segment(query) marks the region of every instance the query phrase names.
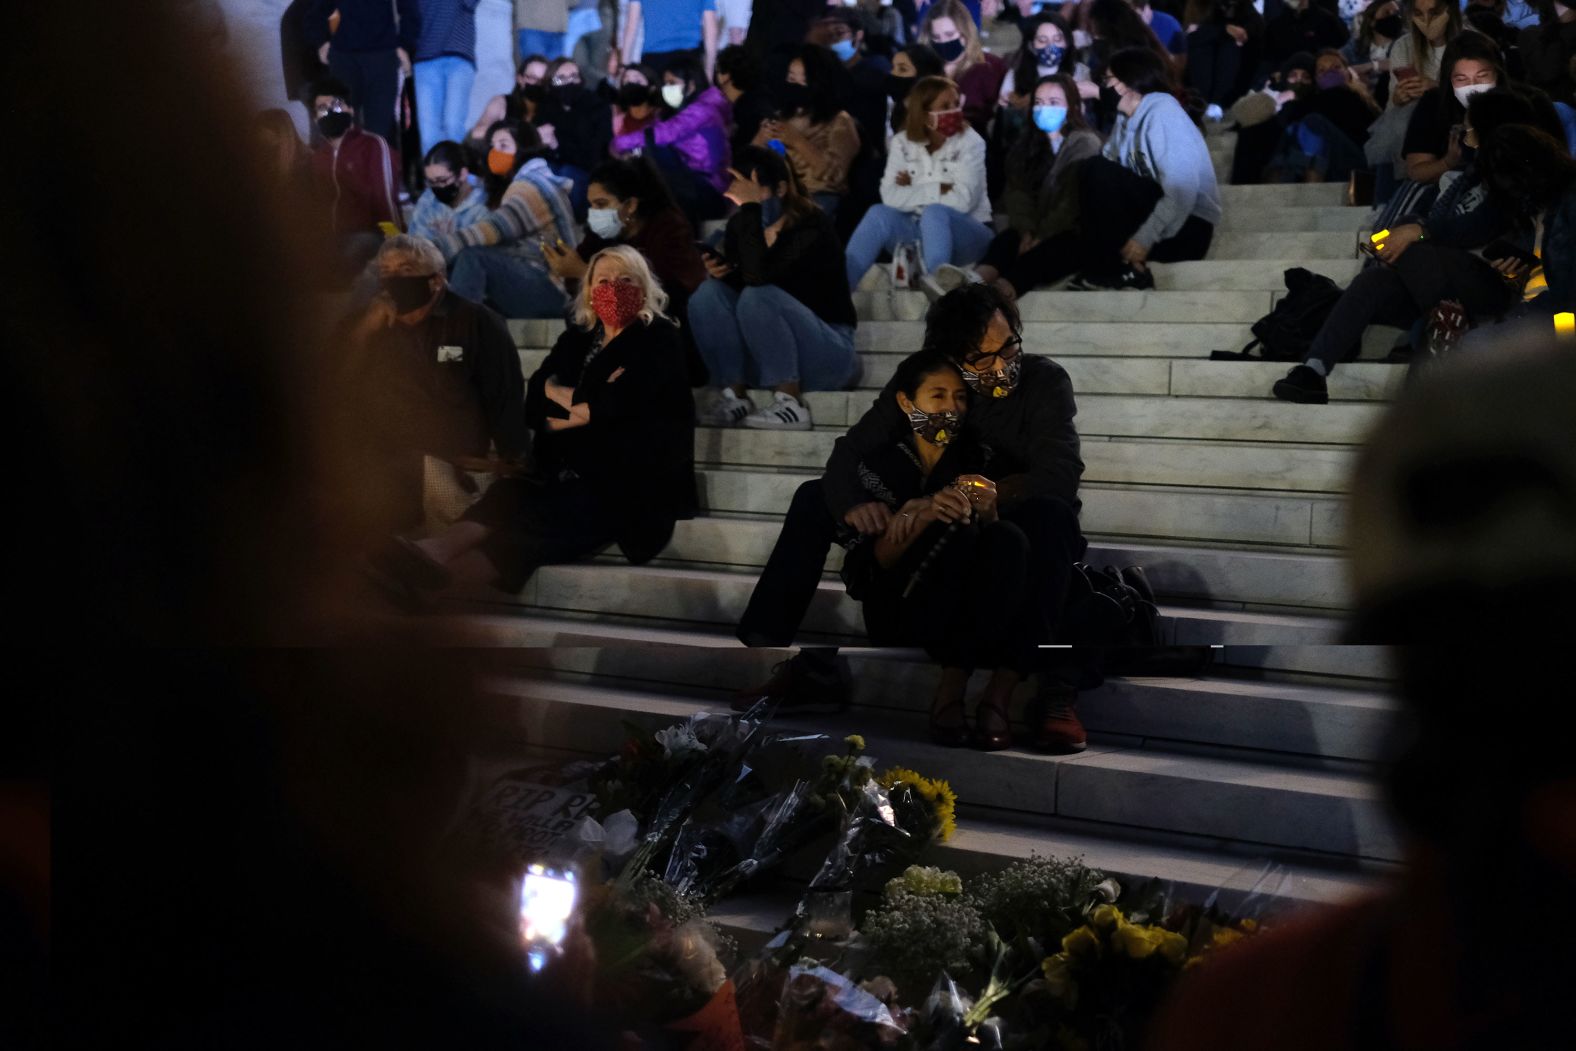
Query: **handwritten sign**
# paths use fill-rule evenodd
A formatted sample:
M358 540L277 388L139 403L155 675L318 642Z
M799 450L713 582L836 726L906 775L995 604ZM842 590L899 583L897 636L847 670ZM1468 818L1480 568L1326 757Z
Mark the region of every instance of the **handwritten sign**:
M516 859L526 860L540 857L575 828L597 802L594 793L507 779L493 785L476 809L475 816L482 841Z

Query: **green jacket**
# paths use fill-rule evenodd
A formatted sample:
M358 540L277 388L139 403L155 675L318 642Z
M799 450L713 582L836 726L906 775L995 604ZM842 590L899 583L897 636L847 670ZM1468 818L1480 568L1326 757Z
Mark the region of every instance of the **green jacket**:
M1045 165L1043 156L1035 164L1030 148L1039 132L1031 128L1021 136L1008 155L1004 206L1011 229L1042 240L1074 227L1078 217L1078 201L1075 181L1063 178L1078 162L1100 154L1101 141L1097 133L1082 128L1067 135L1051 163Z

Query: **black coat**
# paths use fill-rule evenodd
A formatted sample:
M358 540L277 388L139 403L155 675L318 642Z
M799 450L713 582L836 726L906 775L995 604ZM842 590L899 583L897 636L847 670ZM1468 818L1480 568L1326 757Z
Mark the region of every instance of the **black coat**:
M552 125L558 146L553 155L559 162L575 166L588 173L609 156L608 150L612 137L611 108L608 102L593 90L582 88L567 107L554 90L549 90L543 103L537 109L535 126Z
M692 514L697 504L693 457L695 409L678 329L669 322L658 320L649 325L637 321L594 355L599 333L569 325L526 385L526 419L535 432L536 471L550 480L576 477L589 481L620 517L618 544L630 562L645 562L667 543L675 520ZM544 395L547 379L575 388L574 402L590 407L590 423L570 430L548 430L548 417L567 418L567 413Z

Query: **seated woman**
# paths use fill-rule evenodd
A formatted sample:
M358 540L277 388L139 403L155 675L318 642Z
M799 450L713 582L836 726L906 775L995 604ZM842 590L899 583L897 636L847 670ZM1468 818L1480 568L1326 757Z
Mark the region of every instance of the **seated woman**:
M547 96L533 122L542 138L552 150L549 160L556 174L571 180L574 187L570 195L577 216L584 213L588 172L607 157L612 134L611 106L596 93L586 88L579 67L573 59L565 58L551 63Z
M1316 59L1313 89L1299 90L1277 115L1275 121L1286 129L1286 139L1269 166L1281 172L1283 181L1308 182L1346 182L1353 172L1368 167L1362 148L1367 139L1368 129L1381 111L1362 79L1352 72L1341 52L1325 48Z
M1155 287L1148 261L1170 262L1204 258L1222 213L1213 162L1202 134L1174 96L1169 61L1148 48L1121 50L1110 57L1105 83L1116 96L1117 121L1101 155L1078 166L1079 227L1050 238L1042 247L1046 266L1039 277L1047 282L1080 271L1070 289L1146 289Z
M638 158L604 161L589 175L587 235L577 248L548 245L545 252L548 265L574 296L588 269L588 261L604 248L614 244L627 244L639 251L668 295L667 312L674 318L686 318L690 296L708 275L695 242L693 226L678 209L661 178L650 163ZM680 330L685 346L692 386L704 386L707 373L685 324Z
M1425 216L1401 216L1377 253L1378 263L1359 272L1328 314L1303 360L1271 388L1276 399L1306 404L1323 404L1328 402L1327 377L1338 363L1357 356L1363 331L1372 323L1409 327L1445 300L1457 304L1453 314L1475 323L1498 317L1515 306L1520 297L1518 286L1507 281L1505 267L1486 257L1485 245L1498 247L1514 230L1516 207L1495 199L1494 184L1488 183L1485 151L1478 151L1473 162L1432 205ZM1526 131L1525 125L1535 119L1532 104L1512 91L1501 88L1469 99L1463 146L1476 151L1480 141L1498 143L1505 134ZM1536 155L1540 166L1554 172L1568 171L1569 160L1550 161L1529 149L1509 154L1523 160ZM1502 264L1511 261L1496 253Z
M967 281L966 267L984 255L993 235L987 224L993 216L986 189L985 142L963 117L956 85L944 78L932 77L923 80L909 93L907 127L891 139L881 189L882 203L871 207L848 242L846 270L847 287L854 289L880 254L911 242L919 242L925 276L922 280L928 292L937 293Z
M772 139L781 142L801 186L823 211L834 217L849 188L849 172L862 144L856 120L842 107L852 86L845 70L829 49L812 44L804 44L789 63L786 82L779 89L780 112L777 117L762 122L751 145L766 146Z
M944 62L944 75L957 85L961 100L960 104L971 126L983 137L987 132L1008 67L1002 59L985 51L974 19L960 0L936 0L926 8L919 27L918 41L934 49Z
M1064 73L1071 75L1075 81L1089 82L1089 68L1079 59L1077 49L1071 45L1072 35L1065 21L1058 15L1046 11L1034 15L1024 26L1021 47L1011 59L1000 88L998 105L1024 110L1029 107L1029 97L1034 85L1046 77Z
M463 148L455 142L439 142L429 150L423 162L423 171L426 188L416 202L410 223L409 233L433 240L440 236L474 224L484 218L488 212L486 193L479 181L468 169Z
M927 77L944 76L945 65L933 49L923 44L912 44L898 51L892 58L892 71L886 79L888 97L892 103L889 125L891 133L901 133L906 126L906 99L918 81Z
M1437 184L1442 176L1460 163L1460 141L1452 141L1452 129L1463 122L1467 100L1472 96L1508 82L1499 48L1487 37L1475 32L1463 32L1445 48L1440 68L1440 86L1429 88L1420 95L1408 121L1402 152L1407 179L1415 183Z
M488 130L500 121L511 121L524 124L534 124L538 109L547 98L549 58L540 54L525 56L517 65L515 90L508 94L492 96L467 139L467 145L473 147L478 154L485 155L488 148Z
M1042 77L1033 89L1032 126L1019 140L1007 157L1004 205L1010 228L997 235L976 269L981 281L994 284L1006 295L1013 299L1041 283L1049 268L1040 247L1078 222L1075 165L1100 154L1100 137L1088 127L1074 79L1065 74Z
M500 478L457 524L433 537L413 542L397 538L386 561L391 574L416 592L490 584L516 592L538 566L579 560L615 542L632 565L648 561L668 543L676 520L689 515L696 505L693 463L693 399L685 378L677 326L665 312L667 298L640 253L628 246L612 246L593 257L570 324L526 385L526 421L535 433L533 474L526 478Z
M455 292L475 302L487 302L505 316L515 318L544 318L561 316L568 301L547 268L542 247L545 243L572 242L578 237L569 197L569 182L552 173L544 156L545 151L532 126L502 121L489 129L487 194L489 210L478 222L432 238L451 266L450 285Z
M617 85L610 79L604 80L602 86L612 106L610 140L623 135L642 132L657 120L660 102L659 89L655 84L656 76L649 68L641 65L631 65L619 71Z
M629 132L612 139L611 150L616 157L640 150L657 164L682 210L695 222L718 218L727 212L722 192L729 184L730 149L728 140L732 109L722 91L708 84L701 62L687 55L670 63L663 73L662 100L672 114L640 132Z
M1252 0L1186 0L1183 21L1188 28L1185 61L1185 85L1200 97L1214 117L1219 117L1247 92L1258 72L1262 54L1265 23Z
M689 308L690 328L717 392L714 403L698 418L702 425L804 430L812 428L810 410L799 400L802 391L846 389L858 383L861 365L852 341L857 318L844 278L844 255L830 218L802 193L786 160L772 149L751 146L740 156L728 195L739 207L727 224L722 251L705 256L709 277L692 296ZM775 390L773 403L757 411L745 393L751 386Z
M961 428L969 394L958 368L941 349L916 352L899 365L889 389L904 417L903 431L860 459L858 469L867 499L891 513L885 529L871 535L843 525L837 538L846 550L842 571L849 595L861 602L870 643L879 646L922 646L941 667L940 682L930 711L930 733L938 744L955 747L971 743L987 751L1011 746L1008 706L1013 690L1031 669L1043 623L1029 593L1029 541L1020 527L999 518L988 450ZM975 668L993 669L976 714L976 733L971 735L965 713L965 690Z

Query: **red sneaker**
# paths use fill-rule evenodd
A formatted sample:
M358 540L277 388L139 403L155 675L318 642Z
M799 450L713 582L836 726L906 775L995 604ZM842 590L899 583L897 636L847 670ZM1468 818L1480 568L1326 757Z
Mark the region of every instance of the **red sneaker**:
M1066 690L1047 694L1041 702L1040 720L1033 739L1033 745L1037 751L1055 754L1069 754L1083 751L1087 745L1087 734L1076 712L1076 691Z

